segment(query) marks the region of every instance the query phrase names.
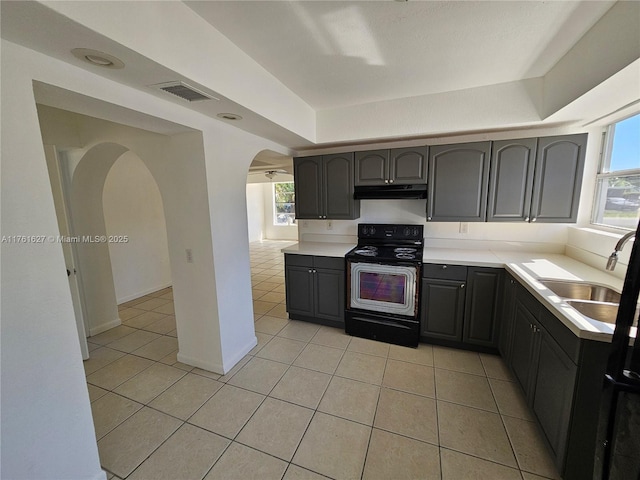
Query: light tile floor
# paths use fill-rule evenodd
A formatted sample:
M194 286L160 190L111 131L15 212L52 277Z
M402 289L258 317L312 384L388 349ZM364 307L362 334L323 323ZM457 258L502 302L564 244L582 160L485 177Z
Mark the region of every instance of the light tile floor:
M259 344L224 377L176 361L177 345L171 288L120 305L122 325L89 339L92 358L85 365L101 462L109 478L158 480L217 479L355 479L530 480L559 477L516 383L499 357L421 344L417 350L351 337L337 329L289 320L285 308L282 242L265 242L250 244L256 334Z

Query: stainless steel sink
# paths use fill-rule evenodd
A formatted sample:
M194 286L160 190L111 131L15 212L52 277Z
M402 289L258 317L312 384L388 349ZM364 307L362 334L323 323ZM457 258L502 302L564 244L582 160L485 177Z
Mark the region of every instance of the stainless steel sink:
M563 281L553 280L539 280L543 285L560 297L575 300L586 300L619 304L620 298L620 294L614 290L605 286L584 282Z
M595 302L575 300L568 300L567 303L575 309L585 316L595 320L615 325L618 308L618 304L613 303ZM638 319L638 310L636 310L635 319L633 326L637 327Z
M618 304L612 303L592 302L576 300L569 300L567 303L582 314L590 318L603 322L615 325L618 308Z

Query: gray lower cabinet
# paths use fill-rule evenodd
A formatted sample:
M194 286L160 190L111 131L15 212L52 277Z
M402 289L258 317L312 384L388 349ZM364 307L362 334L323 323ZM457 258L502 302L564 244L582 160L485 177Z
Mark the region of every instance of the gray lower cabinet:
M514 313L517 287L518 283L510 274L506 274L503 290L503 300L501 312L500 332L499 337L499 352L508 364L511 358L511 349L513 324L512 320Z
M427 147L410 147L387 150L378 150L359 152L355 152L355 185L359 186L372 185L399 184L423 184L427 182L426 174L427 170Z
M465 303L465 313L463 333L463 343L493 348L498 348L500 329L503 273L502 269L479 267L468 267Z
M461 343L464 317L464 302L465 298L464 291L465 281L430 278L424 278L422 285L422 303L421 336L432 339L442 339Z
M429 189L427 203L427 221L447 221L482 222L486 220L486 216L491 142L479 142L463 144L432 146L429 150L428 175Z
M287 311L290 318L341 327L344 325L345 296L345 269L344 258L285 254L285 278Z
M294 158L294 177L296 204L296 219L357 219L360 215L360 200L353 200L354 178L354 160L353 153L347 153L319 156L298 158Z
M424 264L423 269L421 304L421 336L428 341L438 341L449 344L463 344L494 349L498 346L503 273L501 269L438 264Z
M543 327L535 332L539 338L536 353L537 357L534 362L536 370L533 376L531 401L533 410L548 440L556 459L564 459L567 443L567 439L575 385L577 367L548 332Z
M599 402L608 352L608 343L578 338L522 286L509 276L504 288L505 296L504 306L511 305L511 314L503 314L502 321L511 324L509 328L500 328L501 333L508 331L508 348L501 343L501 353L507 352L505 359L523 390L528 404L540 426L562 478L566 480L579 480L592 477L599 410Z

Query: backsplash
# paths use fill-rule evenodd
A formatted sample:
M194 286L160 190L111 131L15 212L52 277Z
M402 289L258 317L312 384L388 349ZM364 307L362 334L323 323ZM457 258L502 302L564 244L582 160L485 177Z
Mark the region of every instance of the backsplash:
M362 200L361 205L361 217L356 220L299 220L298 225L299 240L304 241L356 242L358 223L394 223L421 224L425 226L425 245L433 247L464 248L475 248L497 250L523 250L553 253L563 253L568 239L568 226L564 224L481 222L469 222L465 224L458 222L426 222L426 200ZM466 228L466 233L460 233Z

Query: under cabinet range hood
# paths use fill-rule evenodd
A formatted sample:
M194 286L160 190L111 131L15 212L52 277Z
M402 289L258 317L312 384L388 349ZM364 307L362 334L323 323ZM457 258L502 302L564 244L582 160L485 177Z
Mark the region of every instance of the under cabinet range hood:
M411 185L392 185L370 186L354 186L354 199L427 199L427 184L413 184Z

